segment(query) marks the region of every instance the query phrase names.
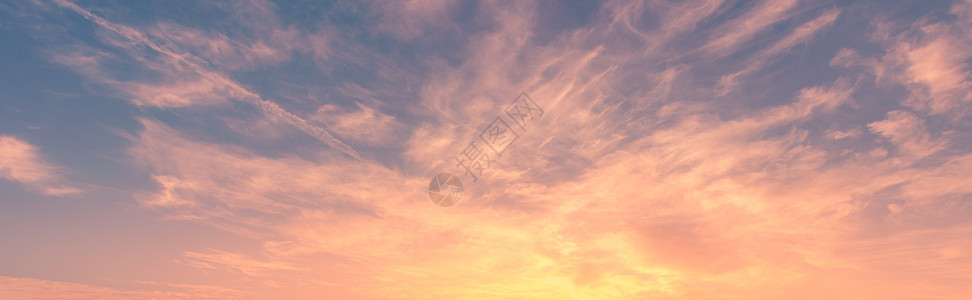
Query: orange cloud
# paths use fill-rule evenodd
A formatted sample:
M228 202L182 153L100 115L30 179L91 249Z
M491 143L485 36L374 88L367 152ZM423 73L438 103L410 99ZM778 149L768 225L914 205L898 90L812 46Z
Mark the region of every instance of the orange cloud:
M241 297L240 293L236 290L214 286L175 284L141 281L134 284L143 287L136 289L118 289L100 286L75 283L43 280L37 279L0 276L0 297L7 299L223 299Z
M746 73L713 74L713 81L698 80L696 66L645 49L663 48L721 11L722 0L681 4L647 1L605 4L609 23L575 31L543 47L531 43L531 4L482 4L498 27L469 38L468 58L457 65L432 58L412 112L421 117L404 142L399 164L385 164L364 158L319 127L236 85L220 73L183 60L204 81L150 106L175 107L237 96L221 94L224 89L263 109L270 121L280 119L342 151L312 150L297 154L268 154L183 133L161 122L143 117L127 151L132 163L157 185L135 195L141 205L165 217L209 224L242 239L217 248L187 249L174 261L212 275L223 285L237 287L225 297L429 299L454 298L493 299L528 298L546 299L897 298L914 296L945 299L969 295L972 244L968 243L972 155L945 153L954 135L933 131L921 106L899 107L876 119L829 130L814 130L861 100L862 81L843 75L812 86L802 86L760 108L734 109L739 99L720 94L718 78ZM424 188L435 172L455 169L453 158L519 91L527 91L546 110L478 184L468 184L465 202L445 210L429 203ZM830 62L833 67L866 66L915 93L946 104L931 105L931 114L961 104L963 67L951 67L963 57L942 52L960 48L936 37L920 44L890 38L888 57L864 58L851 49L840 50ZM342 92L362 101L355 111L325 104L313 118L344 139L376 146L402 125L372 104L379 93L348 85ZM765 1L706 35L702 52L728 55L794 14L799 1ZM743 70L753 72L837 22L842 10L827 10L756 50ZM408 2L385 6L384 29L407 41L435 20L449 4ZM239 44L197 32L184 32L168 37L212 55L225 44L259 52L260 44ZM635 26L645 6L687 13L685 18L665 16L657 31ZM8 278L2 285L17 293L29 284L32 293L57 283ZM227 68L275 59L277 53L267 50L266 56L226 56ZM13 144L9 161L34 161L32 148ZM67 285L68 293L129 293L112 289ZM10 178L29 178L46 167L20 167ZM148 86L146 95L163 95L173 87ZM137 32L107 24L123 35L138 36ZM213 45L198 42L206 37L217 39ZM397 75L391 66L381 76ZM642 40L626 39L632 31Z

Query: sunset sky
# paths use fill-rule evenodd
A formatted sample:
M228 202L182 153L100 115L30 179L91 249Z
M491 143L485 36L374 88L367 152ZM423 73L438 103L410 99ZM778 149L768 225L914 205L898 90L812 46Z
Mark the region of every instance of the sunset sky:
M0 299L970 299L972 295L972 1L792 0L374 1L220 1L0 0ZM445 208L430 200L429 185L442 172L462 181L461 202ZM500 152L486 145L491 128L501 125L517 138ZM473 149L488 156L489 163L467 173L461 163ZM509 110L529 98L538 110L520 123Z

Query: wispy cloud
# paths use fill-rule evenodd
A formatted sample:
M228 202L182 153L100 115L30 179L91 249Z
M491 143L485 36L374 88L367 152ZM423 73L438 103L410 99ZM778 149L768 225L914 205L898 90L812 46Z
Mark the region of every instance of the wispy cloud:
M777 41L769 47L761 50L754 55L744 64L745 68L736 72L722 77L720 81L724 89L722 93L724 95L737 85L741 76L745 76L764 68L775 59L786 51L801 43L807 43L816 34L821 30L832 25L840 14L840 10L835 9L825 12L816 18L801 25L795 29L785 37Z
M720 26L719 29L713 32L713 38L703 47L710 55L725 56L734 53L740 45L754 38L757 34L766 30L772 25L786 19L788 12L798 4L798 0L784 0L782 1L760 1L756 6L746 13L727 22L724 26Z
M253 229L272 225L274 216L286 215L303 206L322 208L337 205L346 205L349 210L360 209L364 214L371 210L370 205L350 196L357 194L350 188L354 183L340 178L352 174L360 174L362 180L367 176L360 171L350 172L361 165L320 165L296 158L278 160L261 157L231 148L188 140L161 123L143 120L145 128L133 142L133 147L128 151L138 164L149 169L162 189L159 193L146 194L141 198L148 207L173 208L176 216L192 219L197 218L229 223L230 228ZM306 198L313 195L321 196L332 195L321 202ZM379 173L388 171L374 170ZM347 188L337 188L343 185Z
M50 163L43 158L39 149L30 143L9 135L0 135L0 179L14 181L47 195L60 196L81 193L80 189L66 185L63 176L63 168Z
M944 149L947 145L944 137L934 137L929 134L923 121L907 111L893 111L888 114L887 119L867 125L871 131L889 138L898 148L902 152L901 155L912 160L924 157Z
M863 57L851 49L842 50L841 54L832 63L845 66L866 66L875 74L878 80L887 77L892 83L907 86L910 95L905 104L915 109L936 114L946 114L950 111L963 110L972 99L969 91L972 86L969 69L968 60L972 55L972 40L965 33L972 25L966 22L934 22L929 19L924 19L908 24L898 24L887 21L875 21L873 25L876 29L871 38L879 41L886 45L887 53L879 58L871 57ZM968 18L968 1L959 1L953 5L950 13L961 21Z
M232 289L214 286L175 284L171 284L155 282L138 282L144 287L140 289L117 289L100 286L26 278L0 276L0 296L9 299L36 299L40 298L53 299L134 299L156 298L175 299L224 299L228 297L237 297L241 296L240 292Z
M170 21L137 26L112 22L67 1L56 2L100 26L99 45L80 43L51 58L130 96L140 111L123 144L126 162L149 183L129 191L142 209L163 219L215 227L226 239L187 244L168 252L165 260L226 288L225 297L259 296L293 298L410 299L475 298L595 299L954 298L969 294L972 243L968 243L972 160L967 148L969 74L967 45L971 2L957 2L942 16L899 20L866 4L817 4L795 1L607 1L575 28L538 40L541 4L530 2L372 2L333 16L315 32L289 25L285 9L264 1L216 4L243 34ZM430 176L442 172L462 173L454 158L522 91L543 107L545 115L519 131L520 137L475 183L464 177L464 202L445 210L429 202L426 192ZM13 144L15 161L41 161L10 179L22 182L52 172L29 145ZM261 67L271 75L318 76L312 84L288 76L281 85L247 86L242 79ZM341 153L308 147L269 127L280 122L323 141ZM151 80L119 78L109 62L128 62L159 76ZM238 113L214 116L234 133L179 122L221 109ZM57 283L9 278L2 286L50 286ZM129 290L70 285L67 289L125 294ZM257 147L234 139L239 132L261 139ZM854 31L861 13L876 20ZM174 299L193 288L172 287ZM254 121L248 107L264 115Z
M167 75L166 79L173 82L161 85L143 82L121 82L113 78L104 78L103 72L90 74L102 79L107 83L115 85L134 97L133 102L140 105L147 105L159 107L180 107L203 104L217 104L232 100L243 101L254 105L275 120L294 127L330 146L356 159L360 159L359 153L322 128L309 123L304 119L281 108L278 104L262 98L221 73L208 69L203 64L208 61L187 53L179 52L153 41L145 34L134 28L109 21L65 0L58 0L56 3L81 15L116 35L114 40L107 41L137 56L151 69ZM188 36L190 41L194 32L190 31L182 35L170 33L177 28L164 28L160 31L166 33L177 42ZM259 55L275 51L265 45L259 45L244 53ZM146 47L161 55L160 60L151 60L149 55L137 49ZM68 55L63 61L73 61L75 57Z
M296 266L285 262L256 260L240 254L210 249L208 251L202 252L187 252L183 254L184 259L179 262L190 266L202 269L214 269L221 265L251 276L263 276L267 275L269 271L282 270L292 271L301 270Z
M316 114L310 118L313 120L329 126L336 134L346 139L367 143L372 145L376 145L392 139L393 131L397 125L394 117L383 113L365 105L357 103L354 110L345 109L332 105L323 105L317 109Z

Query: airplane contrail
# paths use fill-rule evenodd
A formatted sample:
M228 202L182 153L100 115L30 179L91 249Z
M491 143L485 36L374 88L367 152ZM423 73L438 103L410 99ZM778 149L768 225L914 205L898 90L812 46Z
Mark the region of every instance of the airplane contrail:
M275 103L267 100L255 93L251 92L225 76L216 72L205 69L193 61L185 59L192 54L176 54L171 50L150 40L143 34L137 30L127 26L114 23L92 13L67 0L53 0L57 5L71 10L81 15L87 19L130 40L140 43L156 51L186 64L201 75L210 79L227 85L248 96L238 100L255 105L264 112L275 117L322 142L360 161L360 155L352 148L335 137L327 130L309 123L304 119L285 110Z

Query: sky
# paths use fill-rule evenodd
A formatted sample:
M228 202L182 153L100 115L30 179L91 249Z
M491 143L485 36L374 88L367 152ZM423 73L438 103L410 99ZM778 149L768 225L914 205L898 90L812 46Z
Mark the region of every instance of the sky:
M208 1L27 0L0 1L0 299L967 299L972 291L972 1L805 0L351 1Z

